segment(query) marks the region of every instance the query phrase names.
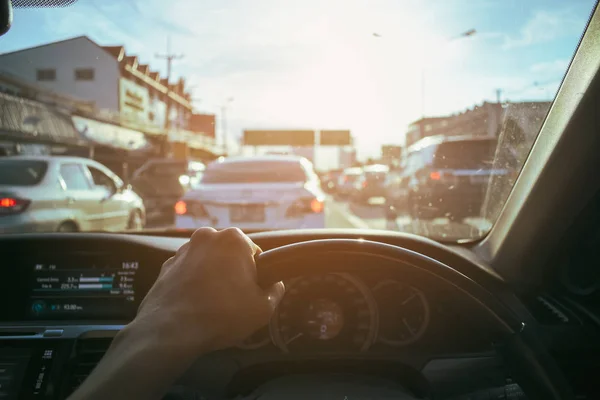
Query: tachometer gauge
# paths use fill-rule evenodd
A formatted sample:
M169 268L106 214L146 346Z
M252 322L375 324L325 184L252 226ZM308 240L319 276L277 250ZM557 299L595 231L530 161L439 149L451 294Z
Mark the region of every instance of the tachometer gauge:
M236 347L247 350L252 350L260 348L267 345L271 340L268 326L265 326L257 331L249 337L244 340L243 342L239 343Z
M285 352L313 351L324 352L355 351L366 351L376 338L378 321L376 305L367 287L360 281L348 274L327 274L302 277L286 283L286 293L271 321L271 333L274 343Z
M373 289L373 293L378 305L379 311L379 320L378 341L391 346L403 346L413 343L422 337L428 327L430 316L430 310L428 302L424 294L419 290L411 286L392 280L385 280L377 284Z

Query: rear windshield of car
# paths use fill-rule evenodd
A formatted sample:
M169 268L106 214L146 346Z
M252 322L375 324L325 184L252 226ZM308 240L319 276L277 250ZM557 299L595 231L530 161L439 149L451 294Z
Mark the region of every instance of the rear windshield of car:
M206 184L223 183L265 183L288 182L303 182L307 181L308 177L306 172L300 163L294 162L268 161L262 161L258 162L239 162L219 163L208 165L200 182Z
M446 142L439 145L434 155L433 164L434 168L447 169L492 169L497 143L497 140L462 140L453 142Z
M365 172L365 177L369 180L384 180L387 174L386 172Z
M0 185L19 186L31 186L39 184L44 177L46 173L48 166L47 162L43 161L29 160L16 160L0 159Z

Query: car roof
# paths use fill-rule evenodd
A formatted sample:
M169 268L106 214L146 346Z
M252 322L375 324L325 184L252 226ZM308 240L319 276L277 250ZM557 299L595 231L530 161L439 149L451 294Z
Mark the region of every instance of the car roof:
M416 142L408 148L407 152L411 152L418 151L427 147L440 144L449 142L468 141L497 141L497 137L487 136L464 135L448 136L440 135L436 135L423 138Z
M354 167L350 168L344 169L343 173L346 174L361 174L362 172L362 168L358 167Z

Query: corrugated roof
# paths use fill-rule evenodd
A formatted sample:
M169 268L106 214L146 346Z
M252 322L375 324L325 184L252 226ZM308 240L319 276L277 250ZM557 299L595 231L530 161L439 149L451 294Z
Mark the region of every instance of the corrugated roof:
M23 138L25 140L31 140L50 141L58 143L63 143L80 144L83 142L73 124L69 115L50 105L2 93L0 93L0 135L9 135Z

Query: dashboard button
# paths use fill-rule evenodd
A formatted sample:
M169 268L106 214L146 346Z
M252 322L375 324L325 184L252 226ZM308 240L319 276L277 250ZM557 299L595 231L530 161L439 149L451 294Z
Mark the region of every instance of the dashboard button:
M49 330L45 330L43 334L44 337L61 337L63 334L64 330L62 329L47 329Z

